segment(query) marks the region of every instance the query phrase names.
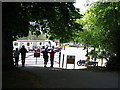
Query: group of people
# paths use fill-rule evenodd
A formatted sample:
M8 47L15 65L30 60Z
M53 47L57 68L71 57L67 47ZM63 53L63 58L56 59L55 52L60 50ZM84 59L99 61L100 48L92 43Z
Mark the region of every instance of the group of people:
M22 66L23 68L25 64L25 59L27 51L27 50L24 45L23 45L21 49L20 48L20 52L17 47L16 49L13 54L14 54L15 62L15 66L18 67L19 55L21 53Z
M48 52L47 48L46 47L45 51L40 52L43 53L44 63L44 67L46 67L48 61L49 55L48 57L48 53L50 53L50 57L51 65L50 67L53 67L54 57L55 52L56 53L52 48L51 52Z
M25 59L27 51L27 50L24 45L23 45L21 49L19 51L17 47L16 49L13 54L14 54L15 62L15 66L18 67L19 55L21 53L22 67L26 66L25 65ZM57 53L52 49L49 53L48 48L45 49L45 50L40 53L43 53L44 63L44 67L46 67L48 62L49 57L48 52L50 55L51 66L49 67L53 67L54 58L54 54Z

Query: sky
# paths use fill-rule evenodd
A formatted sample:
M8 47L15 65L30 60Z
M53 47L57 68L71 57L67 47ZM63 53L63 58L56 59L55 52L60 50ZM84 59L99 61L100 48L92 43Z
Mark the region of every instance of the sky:
M88 3L86 2L89 1L89 3L96 2L96 1L103 2L119 2L120 0L75 0L76 3L74 5L75 7L80 9L80 13L83 14L88 8L89 7L84 5Z
M75 7L80 9L80 13L84 13L86 10L87 9L84 5L86 4L86 0L76 0L76 3L74 5Z
M82 14L86 11L88 7L84 5L87 4L87 0L76 0L76 3L74 5L75 7L80 9L80 13ZM89 3L97 1L98 0L89 0L90 2Z

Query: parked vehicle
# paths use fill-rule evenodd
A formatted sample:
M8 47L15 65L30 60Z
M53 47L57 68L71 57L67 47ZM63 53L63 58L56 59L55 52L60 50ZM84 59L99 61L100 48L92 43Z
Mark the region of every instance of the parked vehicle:
M13 41L13 50L17 49L16 48L20 49L22 46L23 44L27 50L28 51L33 51L37 49L39 50L38 47L43 48L44 47L45 48L49 46L55 46L56 44L54 43L57 43L58 46L58 42L53 42L52 40L15 40L17 41Z
M68 45L71 47L78 47L80 45L74 44L72 45Z
M58 47L57 48L53 49L57 52L61 51L62 48Z
M77 65L80 66L85 66L86 64L86 60L79 60L78 62L77 60ZM92 66L91 65L95 67L96 66L98 66L98 62L94 61L90 61L88 64L88 66Z
M78 62L77 60L77 65L80 66L85 65L86 61L87 60L79 60Z
M42 50L42 48L37 48L33 51L41 52Z

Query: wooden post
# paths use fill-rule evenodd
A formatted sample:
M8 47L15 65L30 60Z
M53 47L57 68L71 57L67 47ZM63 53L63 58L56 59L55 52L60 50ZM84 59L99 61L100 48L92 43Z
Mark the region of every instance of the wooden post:
M65 46L63 46L63 47L65 51Z
M59 52L59 66L60 68L60 64L61 56L61 52Z
M36 65L37 63L37 57L40 57L40 53L39 52L35 52L34 55L35 58L36 56Z
M64 61L64 53L63 56L62 67L63 69Z
M36 65L37 63L37 56L36 58Z

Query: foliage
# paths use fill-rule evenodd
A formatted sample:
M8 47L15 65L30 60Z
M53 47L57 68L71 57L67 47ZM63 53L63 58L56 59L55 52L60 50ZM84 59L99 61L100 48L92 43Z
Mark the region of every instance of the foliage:
M87 43L94 47L99 48L102 50L108 51L113 54L114 54L118 57L120 57L120 29L119 31L120 27L120 17L119 19L120 11L120 2L94 2L96 3L92 3L90 7L85 13L82 19L81 19L76 22L81 23L82 21L83 28L83 32L79 32L79 34L77 33L78 36L81 36L77 39L84 43Z
M32 35L30 31L29 34L27 37L22 37L17 39L20 40L44 40L48 39L45 34L42 34L37 36L33 34Z
M3 48L2 51L3 58L2 56L3 61L3 65L1 66L9 68L13 66L14 63L12 59L12 53L13 48L12 41L17 39L19 37L24 37L28 36L30 30L33 34L40 35L42 31L43 35L44 33L51 34L53 38L57 37L58 38L66 40L71 38L73 34L74 31L79 30L80 30L80 24L75 23L75 21L76 19L81 17L78 10L74 7L72 2L33 2L3 2L2 5L2 36L4 39L2 43Z
M108 70L118 70L119 72L120 68L120 63L117 62L119 62L119 58L115 56L114 56L113 57L112 56L108 62L107 61L107 65L106 65Z
M44 33L52 34L55 37L61 38L61 37L66 39L71 37L74 31L80 29L79 24L75 23L75 21L76 19L81 17L78 10L74 7L72 2L55 2L57 3L51 2L16 2L12 3L4 2L3 5L3 24L6 29L9 29L12 33L12 35L14 39L18 36L20 37L27 36L29 32L29 30L37 35L41 34L40 30L41 31Z

